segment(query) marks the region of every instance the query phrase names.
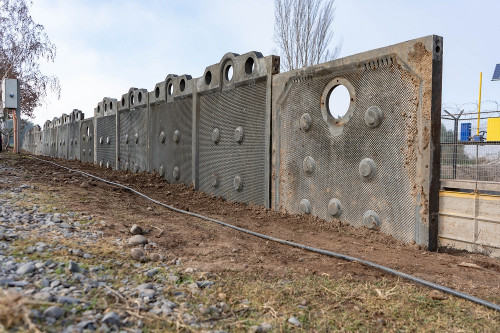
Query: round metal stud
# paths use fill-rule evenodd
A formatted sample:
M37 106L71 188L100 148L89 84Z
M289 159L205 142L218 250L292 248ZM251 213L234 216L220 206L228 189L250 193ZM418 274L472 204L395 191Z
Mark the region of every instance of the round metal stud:
M124 166L124 170L129 170L129 162L125 162Z
M383 119L383 114L381 109L377 106L370 106L366 111L364 117L365 125L371 128L374 128L379 127Z
M219 175L216 173L214 173L212 177L212 184L214 188L220 187L219 186L220 182Z
M242 176L236 175L238 176L235 176L233 181L234 189L238 191L241 191L243 187L243 181L241 177Z
M309 214L312 212L312 208L310 203L309 200L305 199L302 199L299 204L299 210L301 214Z
M109 145L111 141L109 135L106 139L106 143Z
M164 177L165 173L165 169L163 165L160 165L158 172L161 177Z
M133 172L135 173L138 173L139 171L139 167L138 163L134 163L134 165L133 170L134 168Z
M103 162L102 159L99 163L99 166L102 167L103 166Z
M343 208L341 203L338 199L334 198L330 200L328 206L328 211L331 216L335 217L339 217L342 213L342 208Z
M73 145L73 139L70 140L70 145Z
M83 156L85 156L85 150L84 148L82 152Z
M101 144L103 144L104 140L103 137L100 137L99 142Z
M65 146L65 138L63 141L63 145Z
M304 159L303 164L303 170L307 175L311 175L315 171L316 163L314 159L310 156L308 156Z
M173 135L173 139L175 143L179 143L180 139L180 137L181 135L179 130L175 130Z
M166 135L164 131L162 131L159 136L160 143L164 144L166 140Z
M220 140L220 132L219 128L214 128L212 132L212 140L216 145Z
M301 116L300 121L300 128L305 132L309 131L311 127L312 119L310 115L311 114L305 113Z
M243 127L239 126L235 129L234 136L234 138L237 143L241 144L243 142L244 136L244 131Z
M110 168L111 166L110 162L108 162L110 161L106 162L106 168Z
M90 148L88 151L89 157L92 153L92 151Z
M175 180L179 180L180 176L180 172L178 167L177 166L173 168L173 177Z
M376 212L372 210L369 210L363 214L363 225L369 229L374 230L378 230L380 227L381 221L379 216Z
M139 140L139 135L137 132L135 135L135 143L138 144Z
M128 144L129 142L129 136L127 133L125 136L125 143Z
M377 172L377 167L375 163L372 159L368 158L365 158L360 162L359 167L359 173L361 177L366 180L370 180L374 178Z

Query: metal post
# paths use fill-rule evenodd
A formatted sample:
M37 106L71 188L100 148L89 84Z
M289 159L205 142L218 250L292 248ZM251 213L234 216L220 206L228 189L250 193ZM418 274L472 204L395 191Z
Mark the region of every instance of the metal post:
M457 141L458 127L458 123L459 119L455 117L454 122L454 140L453 159L453 179L456 179L457 175L457 162L458 146Z
M479 136L480 130L480 117L481 99L482 81L482 72L480 72L480 77L479 94L478 111L477 131L477 133L478 137Z

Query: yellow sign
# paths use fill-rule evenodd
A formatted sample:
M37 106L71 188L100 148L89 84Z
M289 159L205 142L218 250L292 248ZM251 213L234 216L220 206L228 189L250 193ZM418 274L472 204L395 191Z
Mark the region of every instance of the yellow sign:
M500 117L496 118L488 118L487 129L487 141L500 141Z

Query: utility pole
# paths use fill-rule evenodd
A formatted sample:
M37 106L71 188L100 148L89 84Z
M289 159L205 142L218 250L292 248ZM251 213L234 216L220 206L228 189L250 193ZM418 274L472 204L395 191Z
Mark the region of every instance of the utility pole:
M20 122L21 118L20 111L20 93L19 81L16 79L4 79L2 82L2 103L3 109L7 111L7 115L11 111L13 120L14 140L14 153L19 153L20 151L19 132L20 134Z

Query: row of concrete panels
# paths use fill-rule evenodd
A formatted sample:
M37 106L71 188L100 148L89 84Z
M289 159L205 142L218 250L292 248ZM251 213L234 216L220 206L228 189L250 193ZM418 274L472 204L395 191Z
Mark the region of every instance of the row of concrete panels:
M119 99L105 98L95 108L93 118L83 119L83 114L77 110L28 133L24 148L35 154L79 160L118 170L156 172L172 183L193 184L196 189L234 201L249 203L292 213L312 214L327 220L339 219L350 224L380 230L406 242L414 241L432 248L437 245L437 215L439 204L439 142L442 52L442 38L434 35L284 73L279 73L279 58L275 56L264 57L256 51L240 55L228 53L218 63L207 67L202 77L193 78L188 75L169 75L152 90L132 88ZM332 92L341 85L348 89L349 99L345 115L333 116L330 109Z

